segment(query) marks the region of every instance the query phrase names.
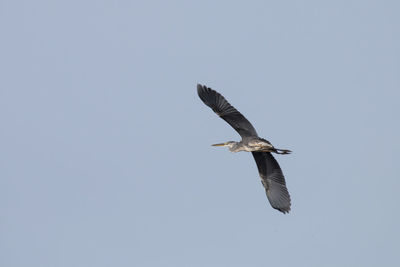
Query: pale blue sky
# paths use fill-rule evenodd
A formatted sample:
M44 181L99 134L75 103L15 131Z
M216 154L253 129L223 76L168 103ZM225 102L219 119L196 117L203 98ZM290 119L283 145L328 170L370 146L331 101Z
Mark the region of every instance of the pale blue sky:
M0 119L2 127L0 134L0 265L9 267L166 266L399 266L400 234L399 195L400 111L400 1L394 1L139 1L2 1L0 5ZM239 139L239 135L199 100L196 91L196 83L202 83L219 91L254 124L259 134L277 146L294 150L292 155L277 157L285 174L292 201L292 212L285 216L270 207L259 179L255 163L249 153L232 154L225 149L210 147L212 143Z

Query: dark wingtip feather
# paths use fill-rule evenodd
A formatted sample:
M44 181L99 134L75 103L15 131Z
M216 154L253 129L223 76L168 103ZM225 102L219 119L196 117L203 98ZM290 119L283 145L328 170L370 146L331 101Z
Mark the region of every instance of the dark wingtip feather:
M213 90L212 89L207 87L207 86L199 84L197 84L197 90L198 94L200 97L205 96L205 95L210 93L211 91L215 91Z
M212 90L211 89L206 87L206 86L199 84L197 84L197 89L198 95L203 102L207 104L207 100L206 98L209 93L208 91Z
M272 207L275 209L283 213L284 214L288 214L290 211L291 210L290 207L286 208L278 208Z
M197 88L198 94L203 103L212 108L214 112L218 113L221 112L222 108L224 108L225 103L230 106L227 102L219 93L212 89L206 86L199 84L198 83Z
M282 195L281 195L279 200L272 198L269 196L268 198L270 201L271 206L275 209L285 214L290 212L291 208L291 203L289 194L286 195L285 193L281 192ZM268 193L267 191L267 195L268 197Z
M291 208L291 200L290 195L285 184L277 183L278 182L271 180L279 177L275 177L269 176L267 179L268 188L266 188L266 193L269 201L272 207L282 212L283 213L289 213L289 212ZM284 183L284 178L282 174L280 178L282 183L283 181Z
M203 89L203 85L199 84L197 84L197 90L199 95L201 93L199 92Z

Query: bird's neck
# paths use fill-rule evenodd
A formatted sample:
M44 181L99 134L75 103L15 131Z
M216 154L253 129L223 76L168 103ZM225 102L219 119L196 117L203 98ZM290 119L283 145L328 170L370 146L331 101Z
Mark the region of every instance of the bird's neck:
M239 152L245 150L241 145L241 143L240 142L236 142L232 144L229 148L230 151L234 153Z

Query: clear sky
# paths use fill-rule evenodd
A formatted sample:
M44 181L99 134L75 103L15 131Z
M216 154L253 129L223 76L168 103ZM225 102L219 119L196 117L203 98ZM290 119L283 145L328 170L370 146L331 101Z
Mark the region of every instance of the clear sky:
M333 1L80 1L35 1L1 0L0 5L0 123L0 265L10 267L194 266L399 266L400 140L400 1L343 0ZM196 83L206 84L220 92L253 123L259 134L269 140L276 146L293 150L294 154L276 157L283 169L292 198L292 212L286 216L270 207L250 153L231 154L226 148L210 147L213 143L240 139L239 135L199 100L196 91Z

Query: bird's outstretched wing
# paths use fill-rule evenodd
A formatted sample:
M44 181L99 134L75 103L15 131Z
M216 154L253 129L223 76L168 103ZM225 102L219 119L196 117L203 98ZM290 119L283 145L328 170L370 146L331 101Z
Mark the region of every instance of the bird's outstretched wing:
M285 180L281 169L278 163L270 152L252 152L253 155L256 162L261 180L266 192L267 197L272 207L284 213L288 213L290 211L291 201L289 193L287 189Z
M218 115L228 123L239 133L242 138L253 136L258 136L256 131L250 122L237 110L220 94L214 90L205 86L198 84L197 86L198 94L201 100L208 106Z

